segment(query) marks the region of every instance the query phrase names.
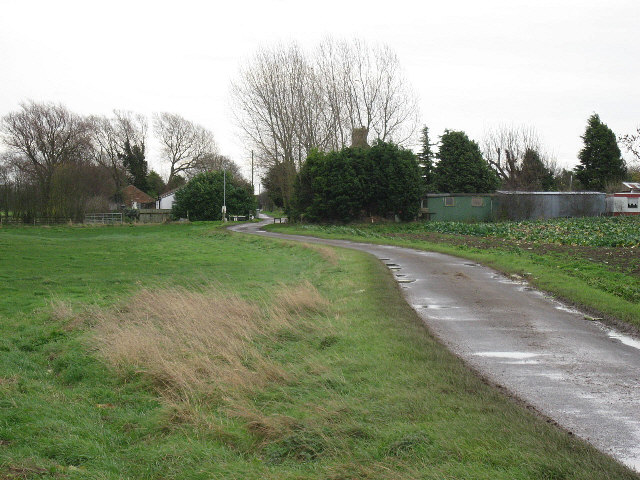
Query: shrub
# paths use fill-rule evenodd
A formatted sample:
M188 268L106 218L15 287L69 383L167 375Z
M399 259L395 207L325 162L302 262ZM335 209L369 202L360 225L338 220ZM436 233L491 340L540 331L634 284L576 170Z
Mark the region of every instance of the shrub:
M194 177L182 188L176 192L176 201L173 207L173 217L178 218L188 218L195 221L202 220L221 220L224 190L224 176L222 171L200 173ZM227 173L226 178L226 204L228 213L238 215L247 215L255 213L256 205L255 199L249 187Z
M294 190L294 208L293 215L312 221L352 221L366 216L384 216L397 215L404 220L412 220L418 213L422 184L418 162L414 154L393 144L379 141L370 149L354 148L345 148L339 151L326 153L317 151L311 152L296 179Z

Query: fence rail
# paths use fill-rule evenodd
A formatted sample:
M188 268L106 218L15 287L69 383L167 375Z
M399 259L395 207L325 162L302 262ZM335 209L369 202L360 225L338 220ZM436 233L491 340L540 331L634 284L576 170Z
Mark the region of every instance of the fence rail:
M56 225L67 224L71 222L71 219L67 217L35 217L31 219L26 220L22 218L6 217L0 217L0 225L34 226L51 225Z
M94 213L92 214L86 214L84 220L84 224L112 224L123 223L123 213Z

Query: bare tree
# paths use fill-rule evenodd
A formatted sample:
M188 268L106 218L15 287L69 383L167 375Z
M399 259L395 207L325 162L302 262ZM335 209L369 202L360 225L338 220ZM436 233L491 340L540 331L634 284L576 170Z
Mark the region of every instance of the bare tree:
M161 144L161 151L165 161L170 165L170 172L167 184L171 184L175 176L181 173L189 177L200 162L201 163L206 155L215 154L217 150L212 132L176 114L164 112L162 113L154 114L154 132Z
M126 171L123 161L127 145L139 147L144 152L148 127L146 116L131 112L114 110L114 117L98 116L91 117L92 127L92 138L94 145L94 160L109 171L114 182L117 193L121 190L126 180Z
M284 165L279 171L295 173L313 147L323 150L338 149L348 145L353 128L365 127L379 139L403 142L411 137L417 124L417 101L401 74L397 57L388 47L370 48L361 42L336 42L329 39L324 42L310 55L302 51L297 44L260 50L251 61L242 68L238 79L232 83L231 89L236 119L248 142L256 152L260 166L267 170ZM282 178L287 185L292 183L290 178Z
M398 57L388 46L370 47L362 41L356 40L350 43L345 41L337 42L328 38L318 48L316 58L334 128L334 143L338 149L346 144L353 128L364 127L377 138L384 141L392 140L398 143L403 143L411 139L416 130L418 117L417 99L415 94L402 74Z
M540 157L546 168L554 170L555 164L552 158L543 151L542 144L537 131L532 126L511 126L503 125L486 132L482 144L483 154L488 163L496 172L502 181L504 188L517 188L519 184L519 176L522 170L523 161L527 153L536 152Z
M640 162L640 127L636 127L636 133L624 135L619 137L619 142L623 145L625 149L635 157L635 161Z
M304 102L300 95L303 90L303 82L300 76L305 60L298 46L294 44L288 47L279 46L270 50L260 50L250 64L241 69L239 81L233 83L231 91L234 102L236 118L246 137L254 147L262 164L266 167L283 162L293 162L296 156L295 150L298 143L296 132L299 115L298 108Z
M71 112L65 106L48 103L38 103L32 101L21 104L19 111L12 112L3 117L0 127L0 134L4 143L17 158L16 164L21 170L37 180L45 210L50 198L52 182L56 169L63 165L81 163L89 156L91 145L90 137L91 123L84 118Z
M240 167L238 164L226 156L215 153L208 153L203 156L197 161L192 170L194 174L213 171L218 171L225 170L231 174L231 175L239 180L243 179Z

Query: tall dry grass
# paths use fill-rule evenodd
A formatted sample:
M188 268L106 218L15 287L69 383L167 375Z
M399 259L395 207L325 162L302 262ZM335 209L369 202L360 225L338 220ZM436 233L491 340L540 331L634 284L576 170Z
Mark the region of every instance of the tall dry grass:
M327 261L334 266L338 265L339 261L339 257L337 253L335 248L330 247L322 245L306 243L303 243L299 245L307 249L314 251L318 253Z
M132 368L149 376L162 394L172 401L191 402L204 399L234 397L270 382L286 381L290 374L265 354L259 340L275 341L277 334L285 330L298 328L301 317L307 313L321 309L327 302L309 282L292 287L281 286L270 300L251 302L212 285L197 289L176 287L159 290L144 289L137 293L125 307L96 313L94 343L101 356L117 369L128 372Z

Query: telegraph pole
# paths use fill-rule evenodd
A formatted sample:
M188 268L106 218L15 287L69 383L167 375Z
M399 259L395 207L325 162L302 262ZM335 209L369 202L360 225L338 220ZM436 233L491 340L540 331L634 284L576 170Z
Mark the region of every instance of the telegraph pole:
M223 201L222 212L223 222L226 222L226 167L224 167L223 170Z
M252 193L256 194L255 193L254 188L254 153L252 149L251 151L251 179Z

